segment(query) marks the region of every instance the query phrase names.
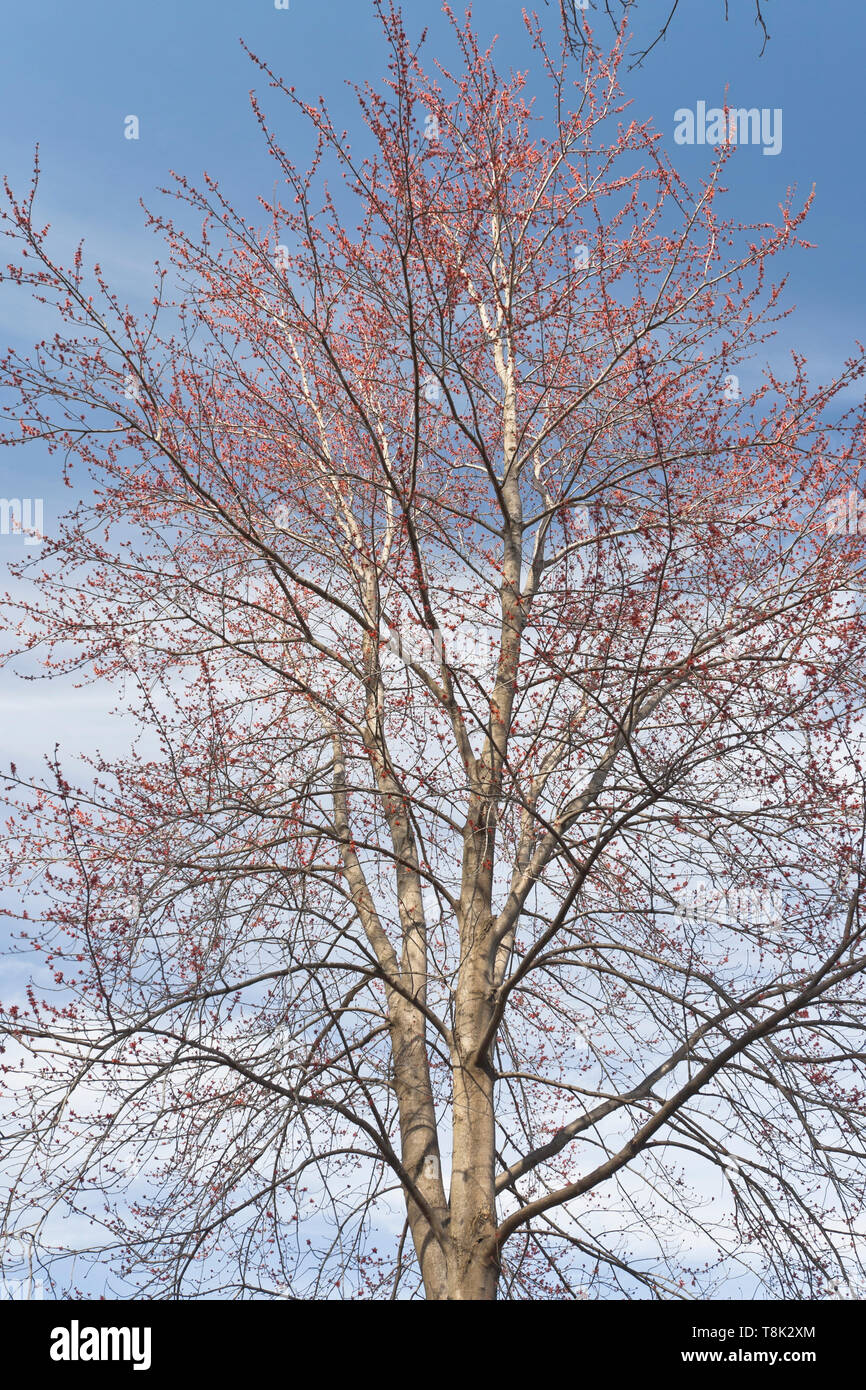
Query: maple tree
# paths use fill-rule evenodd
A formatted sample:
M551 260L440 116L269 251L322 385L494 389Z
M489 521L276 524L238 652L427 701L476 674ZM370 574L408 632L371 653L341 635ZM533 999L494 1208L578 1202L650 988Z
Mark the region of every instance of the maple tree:
M297 169L257 97L252 104L282 181L256 222L236 211L216 180L175 178L176 214L148 213L171 252L148 312L133 313L79 250L67 269L51 255L30 195L8 197L3 226L15 254L2 279L54 308L57 334L2 359L7 444L47 443L80 495L57 534L21 564L4 612L18 652L39 655L46 671L114 685L133 737L126 757L95 756L77 777L56 749L42 777L14 766L5 774L7 879L25 893L12 943L35 972L23 999L3 1004L7 1234L28 1243L47 1278L63 1278L63 1213L89 1220L95 1256L129 1286L162 1298L232 1295L475 1300L724 1296L744 1282L759 1296L817 1296L857 1275L856 1221L863 1202L863 768L858 743L866 649L859 537L828 532L826 508L855 485L864 429L860 348L828 385L814 386L798 350L785 371L757 356L787 312L767 263L800 245L805 206L785 200L778 221L745 228L722 216L723 177L740 155L721 147L698 194L685 187L650 124L629 119L617 79L623 50L591 51L578 81L529 18L530 70L503 77L467 22L452 21L460 69L425 71L395 7L377 4L390 56L384 88L358 88L366 145L250 56L317 139L310 169Z

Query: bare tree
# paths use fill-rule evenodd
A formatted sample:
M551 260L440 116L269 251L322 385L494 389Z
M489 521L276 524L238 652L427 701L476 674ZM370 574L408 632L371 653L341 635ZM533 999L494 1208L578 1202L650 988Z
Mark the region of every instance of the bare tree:
M136 740L74 780L57 752L44 779L10 768L4 838L10 877L26 893L14 948L32 960L33 984L3 1007L5 1232L61 1291L76 1287L61 1215L85 1216L118 1288L171 1299L220 1294L442 1300L723 1296L746 1282L757 1296L821 1297L831 1281L856 1279L864 1180L863 672L866 643L855 488L865 414L844 400L865 369L861 354L818 390L795 354L788 382L754 360L783 308L765 273L772 255L797 243L804 210L785 204L780 225L740 228L718 215L723 148L699 197L688 193L648 126L617 124L619 47L573 85L529 24L550 84L552 116L529 105L524 74L503 79L467 24L454 26L464 65L453 78L427 76L394 8L379 6L391 61L387 88L358 92L369 137L361 149L261 63L272 84L317 132L313 169L299 172L254 102L285 191L257 228L209 177L199 192L180 177L176 219L152 213L172 252L147 315L132 314L79 252L68 269L52 258L29 197L10 196L4 226L17 258L2 279L55 307L58 335L2 361L9 445L37 438L97 480L7 600L19 645L57 669L116 683Z

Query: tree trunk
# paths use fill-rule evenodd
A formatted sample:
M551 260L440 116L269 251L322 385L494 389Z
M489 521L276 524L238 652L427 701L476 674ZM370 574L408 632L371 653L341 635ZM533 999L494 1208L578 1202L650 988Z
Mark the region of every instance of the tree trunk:
M449 1300L495 1301L499 1272L495 1242L496 1218L493 1161L494 1126L493 1121L493 1079L489 1069L461 1066L454 1077L454 1153L451 1192L450 1246L448 1262L447 1296Z
M457 993L455 1041L459 1052L453 1069L453 1152L450 1203L448 1274L448 1300L496 1300L499 1271L496 1244L494 1076L487 1059L479 1054L491 1017L492 991L486 938L492 925L488 919L487 928L468 961Z
M448 1215L442 1177L435 1113L427 1060L423 1018L413 1009L409 1015L403 1000L397 1003L392 995L392 1017L396 1018L392 1031L392 1046L401 1135L402 1163L443 1227L447 1229ZM447 1277L445 1251L421 1208L412 1198L407 1198L407 1218L428 1301L445 1300Z

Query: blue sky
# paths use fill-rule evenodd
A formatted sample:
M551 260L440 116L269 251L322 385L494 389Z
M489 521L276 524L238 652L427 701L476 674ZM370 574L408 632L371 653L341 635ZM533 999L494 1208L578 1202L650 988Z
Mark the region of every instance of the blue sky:
M145 6L95 0L72 6L59 0L43 0L39 5L6 5L0 67L0 166L20 186L29 171L34 143L40 141L44 171L42 211L70 241L79 232L112 251L121 275L149 262L151 241L143 234L138 197L150 198L171 167L195 178L206 168L242 200L271 187L272 173L246 100L258 76L237 42L241 36L303 93L328 95L339 123L354 123L354 100L345 80L378 79L385 64L382 43L370 0L290 0L290 10L275 10L273 0L152 0ZM808 229L820 250L797 264L795 295L822 347L846 343L861 321L866 282L862 272L862 237L866 200L862 178L862 70L866 44L866 13L846 0L766 0L773 40L762 58L750 0L730 0L731 22L722 22L723 0L682 0L669 37L628 81L638 115L653 115L658 127L672 138L674 110L701 100L718 105L728 83L731 105L784 108L784 147L778 158L748 148L732 169L732 205L744 218L771 216L787 184L817 185L818 201ZM482 36L500 35L504 58L522 64L527 53L518 4L510 0L477 0L473 13ZM406 5L410 32L429 25L428 55L451 54L448 27L436 3ZM695 176L707 161L707 149L673 149L684 172ZM653 16L667 10L667 0L642 0L640 30L649 34ZM141 140L123 139L123 118L132 112L141 118ZM538 0L539 9L552 25L556 12Z
M172 168L199 183L202 169L219 179L226 193L253 222L261 220L255 197L273 190L274 171L248 103L250 87L263 91L280 139L300 163L307 135L302 124L267 86L240 46L241 37L306 97L327 96L337 127L356 127L355 97L346 82L380 81L387 59L371 0L290 0L289 10L277 9L273 0L151 0L147 6L92 0L73 6L58 0L6 5L0 60L0 169L20 192L27 187L37 140L43 169L38 213L54 227L56 253L67 262L81 237L123 299L135 305L149 299L152 263L163 247L145 228L139 198L154 206ZM804 195L816 184L817 199L804 232L817 248L788 256L789 299L799 310L782 328L782 346L805 351L818 378L830 377L863 331L866 279L862 268L864 223L862 61L866 48L866 12L846 0L765 0L772 38L763 57L751 0L729 0L731 20L723 23L723 0L682 0L674 24L642 68L624 77L636 117L652 117L677 165L694 188L710 166L710 148L674 144L675 111L699 103L738 106L783 109L783 144L778 156L765 156L760 147L741 147L728 165L728 214L756 223L774 217L789 185ZM59 732L67 749L109 745L103 694L56 687L23 687L7 668L0 675L0 763L38 761ZM57 481L57 462L34 446L0 452L0 497L44 496L46 531L75 496ZM528 51L520 4L509 0L477 0L473 13L482 39L498 36L501 68L526 65ZM22 294L0 286L0 343L28 349L46 326ZM428 26L427 60L452 57L451 29L436 3L409 2L405 11L410 35ZM649 41L669 0L640 0L638 34ZM21 537L0 536L0 570L23 553ZM553 33L558 0L536 3ZM140 139L124 139L124 119L139 117Z
M238 43L240 37L308 96L327 95L337 123L351 129L357 118L348 80L380 80L385 53L370 0L290 0L289 10L277 10L273 0L151 0L147 6L96 0L73 6L58 0L43 0L39 5L7 5L0 63L0 167L19 189L27 184L35 141L40 142L43 171L41 212L68 251L82 235L124 296L144 293L158 242L144 230L139 198L154 202L171 168L197 179L206 168L254 219L256 193L271 191L274 175L246 98L251 85L265 85ZM747 221L772 217L789 184L806 193L815 182L818 197L805 233L819 248L793 259L790 297L801 309L792 341L812 356L821 375L842 358L862 325L866 283L862 268L866 195L862 178L862 62L866 47L866 14L847 0L766 0L772 39L762 58L751 0L730 0L731 21L723 23L723 0L683 0L668 37L627 80L636 115L653 117L683 172L696 184L712 153L706 148L673 145L674 113L678 107L721 104L727 84L731 106L781 107L784 114L783 152L771 158L755 147L743 148L731 165L729 209ZM473 12L482 37L499 34L503 64L525 65L527 49L518 2L477 0ZM451 55L450 30L436 3L406 6L410 33L429 26L428 57ZM32 341L20 297L0 294L0 341ZM280 134L294 153L303 149L302 127L269 93ZM0 492L20 495L22 456L16 450L0 463ZM668 0L641 0L638 33L649 35ZM140 140L124 139L124 118L134 113L140 120ZM552 27L557 9L537 4Z

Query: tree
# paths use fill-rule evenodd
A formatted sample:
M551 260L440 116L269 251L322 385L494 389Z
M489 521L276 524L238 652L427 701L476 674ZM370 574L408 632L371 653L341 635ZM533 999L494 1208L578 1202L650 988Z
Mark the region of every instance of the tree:
M426 75L395 8L381 3L388 85L357 90L369 141L358 153L327 116L253 59L317 137L311 170L298 171L253 99L285 191L256 227L208 176L202 191L177 178L178 215L148 214L171 248L148 314L133 314L78 252L67 270L50 254L30 196L10 199L4 226L18 253L4 278L55 308L58 334L2 362L9 444L37 440L96 479L7 600L20 651L41 654L47 670L115 683L138 732L126 758L98 757L76 781L56 750L42 779L14 767L6 775L8 876L27 891L14 941L37 971L25 997L5 1004L7 1235L24 1241L47 1278L64 1278L57 1212L87 1216L120 1284L172 1299L205 1293L447 1299L710 1296L734 1289L815 1297L858 1273L855 1221L863 1203L863 770L859 746L865 646L860 540L826 520L856 481L864 411L845 402L865 367L859 351L828 386L814 387L796 351L787 378L754 358L786 312L767 262L802 243L803 207L783 204L779 226L737 227L717 210L733 146L720 148L701 194L690 194L648 124L620 121L619 50L591 55L576 85L527 23L552 101L543 117L530 102L528 73L501 78L467 23L453 22L460 72Z

